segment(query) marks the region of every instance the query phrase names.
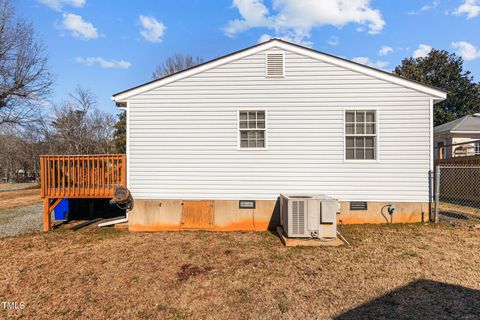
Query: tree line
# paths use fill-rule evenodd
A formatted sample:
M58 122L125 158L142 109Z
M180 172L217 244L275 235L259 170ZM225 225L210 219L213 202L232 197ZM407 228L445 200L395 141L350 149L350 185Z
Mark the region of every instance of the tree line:
M69 155L111 153L116 152L114 142L114 128L116 121L114 116L99 110L96 106L96 98L89 90L78 87L70 94L70 98L58 105L53 106L53 115L41 117L29 123L23 123L19 125L4 125L0 127L0 179L4 181L26 181L37 180L39 173L39 155L46 154L71 154Z
M31 23L17 15L13 3L9 0L0 0L0 182L11 181L28 181L37 180L39 175L39 154L67 154L71 155L88 154L125 153L126 143L126 118L123 112L116 117L101 110L98 106L97 98L89 89L80 87L73 89L66 100L51 105L47 101L51 95L54 83L54 76L49 70L46 48L37 36ZM153 80L194 66L202 62L201 58L195 58L189 55L177 54L168 58L156 68L152 75Z
M101 111L97 104L97 99L89 89L79 87L75 88L66 100L48 107L46 102L51 95L54 83L54 76L49 69L47 52L45 47L36 34L31 23L17 15L12 0L0 0L0 182L7 181L36 180L39 173L39 154L79 154L124 153L126 141L126 118L124 113L120 113L117 118L111 114ZM462 58L453 53L433 49L427 56L419 58L406 58L393 70L394 74L448 91L448 99L435 105L434 114L435 126L466 115L480 112L480 83L476 83L470 72L464 69ZM151 79L158 79L195 66L204 62L202 58L189 55L175 54L156 67Z

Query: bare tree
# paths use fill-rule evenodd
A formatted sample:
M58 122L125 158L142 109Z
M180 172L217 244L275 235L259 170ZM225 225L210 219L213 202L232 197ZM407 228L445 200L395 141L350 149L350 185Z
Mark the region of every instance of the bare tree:
M199 57L194 57L187 54L185 55L177 53L177 54L167 58L163 63L158 66L152 75L152 79L157 79L188 69L197 65L203 63L203 59Z
M32 25L15 15L15 9L9 0L0 0L0 124L24 124L34 119L38 119L38 108L50 93L53 80L52 76L48 69L47 59L43 45L36 37Z
M38 155L45 153L45 146L42 126L37 124L19 128L15 126L2 126L0 133L0 150L5 151L0 153L0 181L10 181L15 180L19 181L34 180L39 176L39 168ZM24 174L19 175L20 169Z
M52 131L47 134L47 141L55 148L50 152L65 154L82 154L105 153L111 152L113 148L112 140L115 121L113 116L96 109L96 98L91 91L77 87L70 96L70 99L59 106L55 107L54 116L52 123Z
M65 102L55 106L52 118L26 123L21 126L10 124L5 124L0 127L0 181L18 181L35 180L39 174L39 154L88 154L109 153L114 150L113 135L115 121L113 115L101 111L96 108L97 101L95 96L88 89L76 88Z

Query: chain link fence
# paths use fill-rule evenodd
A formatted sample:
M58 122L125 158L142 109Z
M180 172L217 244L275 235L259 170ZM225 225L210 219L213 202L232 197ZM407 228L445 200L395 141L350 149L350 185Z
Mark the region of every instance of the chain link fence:
M480 166L472 165L439 165L435 167L435 193L434 197L435 201L433 218L437 222L443 222L457 226L480 227Z

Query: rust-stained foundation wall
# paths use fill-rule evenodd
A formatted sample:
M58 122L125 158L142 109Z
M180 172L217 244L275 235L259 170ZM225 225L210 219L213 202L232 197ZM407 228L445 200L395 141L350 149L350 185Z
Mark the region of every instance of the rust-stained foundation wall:
M214 213L210 228L198 228L219 231L263 231L274 228L280 223L278 202L273 200L256 200L256 209L239 209L239 200L211 200ZM407 223L428 221L429 204L420 202L415 203L395 202L368 202L368 210L350 211L350 202L341 202L341 212L337 217L339 224L354 224ZM135 207L129 214L129 231L175 231L182 230L182 220L183 202L189 200L135 200ZM396 209L394 214L390 215L387 210L387 205L395 205Z

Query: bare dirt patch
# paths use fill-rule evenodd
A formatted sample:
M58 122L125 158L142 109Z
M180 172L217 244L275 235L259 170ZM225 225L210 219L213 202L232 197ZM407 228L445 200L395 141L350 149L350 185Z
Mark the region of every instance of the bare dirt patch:
M342 226L341 231L353 245L334 248L284 248L275 236L269 233L240 232L236 233L184 232L132 233L110 229L88 229L74 232L61 229L47 234L39 233L0 240L0 297L9 301L21 301L26 303L26 309L19 311L0 311L0 318L17 317L41 319L256 319L393 319L448 319L453 318L476 319L480 313L480 232L471 229L450 227L443 225L416 225L383 226Z
M0 192L0 211L28 205L37 204L42 202L40 195L40 190L37 186L36 188L22 190L8 191Z
M179 268L181 269L177 274L178 280L182 281L186 281L190 279L192 277L201 276L199 275L205 274L213 270L215 268L207 266L203 268L189 264L184 264Z

